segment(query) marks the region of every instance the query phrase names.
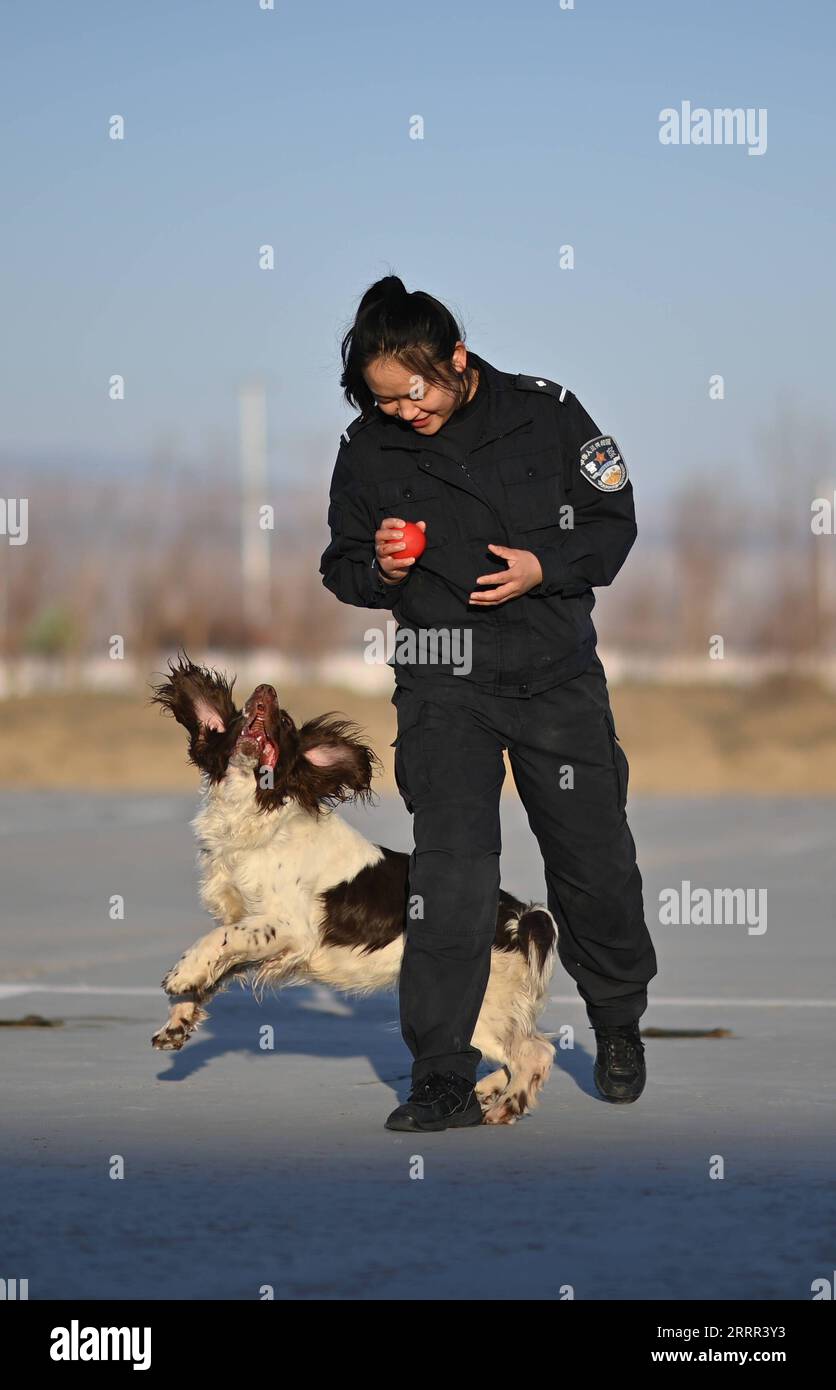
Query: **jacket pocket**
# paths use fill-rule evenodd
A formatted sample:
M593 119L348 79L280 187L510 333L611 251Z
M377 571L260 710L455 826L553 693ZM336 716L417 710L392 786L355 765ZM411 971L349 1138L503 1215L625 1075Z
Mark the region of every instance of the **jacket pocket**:
M562 491L562 464L558 451L553 447L546 450L501 461L498 465L506 496L509 522L514 531L528 531L559 527L561 520L561 507L564 503Z
M376 483L375 514L377 526L386 516L398 516L407 521L427 521L426 544L428 549L446 543L449 532L449 517L445 515L446 498L438 479L421 476L386 480Z
M610 737L613 759L617 781L618 807L619 811L625 811L627 798L629 775L629 764L617 735L612 714L608 712L605 716Z

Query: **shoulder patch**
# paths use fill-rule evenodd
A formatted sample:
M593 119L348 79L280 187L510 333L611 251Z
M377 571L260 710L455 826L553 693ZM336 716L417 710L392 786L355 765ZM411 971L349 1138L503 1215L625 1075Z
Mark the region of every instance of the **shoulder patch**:
M518 374L515 381L516 388L522 390L533 391L554 396L563 404L569 388L542 377L536 377Z
M612 437L600 435L590 440L581 447L579 463L581 472L588 482L601 491L609 492L622 489L628 480L627 468L616 442Z
M369 424L374 417L373 415L364 416L360 415L353 420L342 432L341 439L345 444L350 444L354 436L362 429Z

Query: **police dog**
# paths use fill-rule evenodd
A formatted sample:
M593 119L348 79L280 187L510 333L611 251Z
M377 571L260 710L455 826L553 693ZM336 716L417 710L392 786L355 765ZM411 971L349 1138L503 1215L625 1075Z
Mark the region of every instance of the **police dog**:
M347 994L362 995L397 987L408 906L408 853L372 843L335 812L340 802L370 800L372 776L381 766L356 725L329 712L298 727L269 684L258 685L240 710L232 699L234 682L183 657L168 663L168 677L154 687L152 699L187 729L189 758L202 774L202 806L193 823L200 846L201 900L218 925L191 945L161 982L171 1001L170 1016L151 1041L159 1050L179 1050L207 1015L206 1003L234 979L251 983L258 997L264 987L318 983ZM555 961L557 934L554 918L543 905L524 903L501 889L488 986L472 1043L500 1066L476 1085L485 1124L511 1124L533 1108L553 1066L554 1047L535 1027Z

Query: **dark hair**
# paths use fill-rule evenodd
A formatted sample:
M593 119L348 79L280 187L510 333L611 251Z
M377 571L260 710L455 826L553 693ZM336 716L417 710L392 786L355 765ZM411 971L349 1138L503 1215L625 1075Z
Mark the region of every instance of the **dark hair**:
M340 382L346 401L368 416L375 409L375 398L365 381L362 370L376 357L395 358L423 380L453 393L457 398L457 409L468 399L473 381L473 368L469 362L461 374L453 367L452 356L457 342L464 341L464 333L453 314L442 303L423 291L408 292L399 277L390 274L371 285L360 301L353 324L343 338L341 349L343 368Z

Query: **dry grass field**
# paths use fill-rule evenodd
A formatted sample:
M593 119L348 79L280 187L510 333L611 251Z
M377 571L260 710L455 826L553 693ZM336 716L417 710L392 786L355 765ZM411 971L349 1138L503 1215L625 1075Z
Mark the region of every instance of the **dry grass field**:
M743 689L620 684L611 691L617 729L631 765L631 792L691 794L836 794L836 700L814 684L775 682ZM197 773L185 760L185 733L140 696L132 697L78 693L9 699L0 704L0 784L6 787L150 790L186 790L197 785ZM393 792L391 742L396 732L395 711L387 696L360 695L332 685L283 686L280 697L297 722L328 710L340 711L363 726L385 768L375 787ZM504 790L515 795L510 774Z

